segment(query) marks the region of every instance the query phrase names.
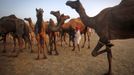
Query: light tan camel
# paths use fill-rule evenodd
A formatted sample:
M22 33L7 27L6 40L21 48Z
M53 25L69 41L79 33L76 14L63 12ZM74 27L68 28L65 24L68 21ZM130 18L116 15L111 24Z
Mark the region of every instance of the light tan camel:
M35 33L38 46L38 52L37 59L41 58L40 57L40 53L43 52L43 58L46 59L47 58L45 53L45 49L44 51L45 47L45 45L47 50L48 50L47 43L47 37L46 32L46 28L45 24L43 20L43 11L44 13L43 9L39 8L38 10L36 7L36 13L37 21L35 25ZM42 47L43 50L41 50Z

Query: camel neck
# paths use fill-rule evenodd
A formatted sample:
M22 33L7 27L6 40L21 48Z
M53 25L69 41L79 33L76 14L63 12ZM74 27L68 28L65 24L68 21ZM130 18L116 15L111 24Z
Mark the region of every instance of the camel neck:
M34 31L33 22L31 21L29 21L29 24L33 31Z
M57 26L59 26L59 27L63 25L65 20L62 20L58 22Z
M60 16L56 16L57 20L58 23L60 20Z
M79 7L79 9L76 9L76 10L80 16L81 19L84 24L85 25L89 27L94 28L94 27L91 21L92 18L87 15L84 8L82 7L83 6Z
M42 16L41 18L37 18L37 22L40 23L42 23L43 19Z

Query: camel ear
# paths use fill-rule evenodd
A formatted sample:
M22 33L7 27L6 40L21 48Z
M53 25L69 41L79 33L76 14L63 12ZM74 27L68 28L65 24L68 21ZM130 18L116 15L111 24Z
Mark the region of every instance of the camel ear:
M64 14L60 15L63 16L64 16Z
M37 11L38 11L37 7L36 10Z
M58 12L59 13L60 13L59 9Z
M42 14L44 12L43 8L42 10L41 8Z
M79 2L80 2L80 0L76 0Z

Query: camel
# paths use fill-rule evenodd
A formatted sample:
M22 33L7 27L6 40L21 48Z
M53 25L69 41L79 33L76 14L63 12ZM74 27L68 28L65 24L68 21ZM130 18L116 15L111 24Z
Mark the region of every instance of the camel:
M14 34L13 35L14 44L14 48L13 52L15 52L16 44L16 37L18 40L20 49L21 51L22 45L22 37L26 42L30 43L30 42L29 38L27 34L28 32L25 22L21 19L18 18L14 15L8 15L10 16L5 16L0 19L0 33L4 34L3 35L3 41L4 47L3 52L6 52L6 48L5 50L6 46L6 37L8 33ZM11 27L8 27L9 26Z
M4 45L3 52L6 52L6 37L8 33L13 32L15 33L16 30L18 31L20 31L16 29L16 25L15 21L16 22L17 17L14 15L8 15L10 16L5 16L1 18L0 19L0 32L2 36L3 44ZM9 28L8 25L12 26ZM19 46L20 48L22 47L20 46ZM23 27L22 26L22 28L23 28ZM21 32L21 34L22 34L22 33ZM20 42L19 41L19 43L20 43Z
M54 15L56 17L57 21L57 26L59 24L61 19L60 20L61 13L60 15L60 11L51 11L50 14Z
M57 24L61 23L60 22L60 14L61 16L60 11L52 11L49 13L55 16L57 20ZM62 40L63 36L62 32L64 31L60 30L59 32L61 37L60 36L61 42L61 47L62 45Z
M32 44L34 44L36 40L35 38L34 29L34 25L31 18L24 18L24 20L25 20L29 23L28 28L29 26L29 32L30 30L29 35L30 35Z
M64 35L65 33L68 33L69 34L69 46L72 46L70 45L70 41L72 41L73 42L73 49L72 49L73 52L75 50L75 45L74 45L74 34L75 34L76 27L79 26L80 27L80 32L81 32L81 34L84 34L84 41L82 45L82 48L84 48L86 42L86 34L88 36L88 48L90 48L90 36L91 36L91 32L88 31L89 29L89 28L84 26L84 24L82 23L82 21L80 20L80 18L74 18L68 21L68 22L63 24L63 26L62 26L62 33ZM64 37L64 41L66 41ZM62 42L61 42L61 45L62 45ZM64 36L65 37L65 36ZM66 42L65 43L66 43Z
M88 37L88 48L90 48L90 40L91 32L87 31L90 29L86 26L85 27L80 18L73 18L75 19L71 19L68 23L69 26L67 27L71 26L74 30L76 27L76 26L80 26L80 30L81 34L84 34L84 41L82 45L82 48L84 48L86 41L86 34ZM63 26L63 28L64 28L64 27Z
M66 22L68 23L65 23L62 25L60 35L61 33L61 47L63 44L63 39L66 45L67 44L66 39L66 34L70 35L69 36L69 46L72 46L70 44L71 40L73 43L74 33L74 29L71 25L70 22Z
M71 19L68 23L64 23L61 28L60 35L61 33L61 47L62 45L62 41L64 36L64 40L67 45L66 39L65 41L65 36L67 32L69 35L69 47L70 45L70 41L72 40L73 42L74 35L73 31L74 33L74 29L77 24L81 25L82 29L82 33L84 33L84 35L85 39L82 47L84 47L86 39L86 34L87 30L86 32L87 29L84 29L83 25L84 26L80 20L81 19ZM60 19L60 11L51 11L50 14L54 15L56 18L58 23L57 24L59 23ZM89 36L88 39L89 41ZM89 46L88 47L89 49Z
M45 45L47 50L48 50L47 43L47 39L46 30L45 26L46 28L45 23L43 20L43 11L44 13L43 9L39 8L38 10L36 7L36 14L37 20L35 26L35 33L38 47L38 54L36 59L38 59L36 60L40 59L40 52L43 52L43 58L46 59L47 59L47 57L45 53L45 49L44 51L45 47ZM41 50L42 47L43 50Z
M56 41L56 37L55 32L61 31L60 30L61 26L64 24L65 20L69 19L70 17L67 15L61 14L59 17L59 21L57 18L58 22L57 20L57 25L55 25L53 20L51 19L50 19L48 28L49 32L49 39L50 51L48 52L51 56L53 49L53 44L54 46L55 55L59 55L58 50L57 52ZM51 11L50 13L52 14ZM54 14L54 16L55 16L55 15Z
M109 68L107 73L105 74L107 75L111 75L112 73L112 56L111 47L114 46L110 41L111 40L121 39L125 39L134 38L134 0L122 0L120 4L116 6L108 8L107 8L103 10L97 15L95 17L91 17L87 16L87 15L84 8L83 7L80 1L81 0L78 0L74 1L68 1L67 0L66 5L71 7L71 8L76 10L76 11L80 16L81 19L84 24L85 25L94 29L95 29L95 30L99 37L99 39L98 43L92 52L92 56L96 57L97 56L103 53L107 52L107 57L109 65ZM107 48L101 51L100 50L105 44L106 47Z
M51 11L50 14L54 15L56 18L57 19L57 24L59 24L60 21L60 16L61 15L59 10L58 11ZM60 34L61 37L60 38L61 38L61 43L62 43L62 37L64 36L61 34L62 30L59 31L59 32L57 32L57 34ZM59 35L58 36L59 36Z

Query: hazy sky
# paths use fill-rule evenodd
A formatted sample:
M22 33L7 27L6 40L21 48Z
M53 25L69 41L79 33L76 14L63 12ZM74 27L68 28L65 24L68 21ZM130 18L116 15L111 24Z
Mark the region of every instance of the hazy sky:
M43 14L44 16L43 17L45 21L50 19L51 18L55 20L55 17L54 16L50 14L50 11L54 10L55 11L60 10L60 12L65 14L70 15L71 18L75 18L79 16L76 12L69 7L65 5L66 1L69 1L67 0L0 0L0 17L10 15L10 14L14 14L18 17L23 19L23 18L27 17L31 17L35 22L36 20L36 13L35 9L38 8L43 8L44 10L44 14ZM86 11L89 16L94 16L98 14L102 9L109 7L114 6L120 3L122 1L120 0L80 0L82 3Z

